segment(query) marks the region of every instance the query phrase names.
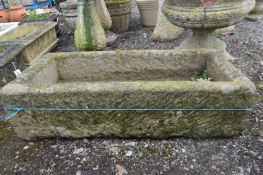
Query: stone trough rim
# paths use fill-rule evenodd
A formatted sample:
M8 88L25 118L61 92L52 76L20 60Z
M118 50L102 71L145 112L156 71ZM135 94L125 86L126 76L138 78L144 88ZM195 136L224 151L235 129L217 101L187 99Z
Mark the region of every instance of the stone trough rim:
M28 75L31 74L31 67L35 67L38 66L39 73L42 69L44 64L51 61L56 61L56 59L63 59L66 57L70 57L74 58L76 55L83 56L95 54L112 53L135 53L143 52L150 53L161 52L157 50L123 50L121 51L105 51L83 52L65 52L49 53L34 61L28 69L24 71L22 75L5 86L0 90L0 95L19 95L29 93L35 94L40 93L57 93L72 92L76 92L93 91L91 87L96 87L94 92L107 90L109 91L118 89L123 91L138 90L142 89L147 90L148 89L152 91L151 87L157 85L159 81L146 80L130 81L87 81L65 82L64 83L58 82L51 84L44 84L33 83L29 82ZM252 81L248 78L237 68L224 58L219 58L222 63L226 64L232 68L231 72L235 74L230 81L200 81L202 82L194 81L186 81L166 80L160 81L163 83L170 86L159 86L160 90L170 90L172 91L176 89L181 90L183 85L185 91L194 90L206 91L211 89L215 90L222 91L222 85L228 85L232 87L232 91L230 93L241 88L245 88L247 90L246 94L256 94L256 88ZM213 54L213 57L218 56L222 56L222 53L213 49L176 49L172 50L160 50L164 53L179 52L193 52L207 54ZM59 87L62 85L70 87L63 90ZM12 89L16 89L20 89L15 91L9 91ZM243 79L235 79L236 76ZM32 88L32 84L38 86ZM143 81L144 87L140 86ZM208 88L204 88L205 84ZM76 85L73 88L72 84Z

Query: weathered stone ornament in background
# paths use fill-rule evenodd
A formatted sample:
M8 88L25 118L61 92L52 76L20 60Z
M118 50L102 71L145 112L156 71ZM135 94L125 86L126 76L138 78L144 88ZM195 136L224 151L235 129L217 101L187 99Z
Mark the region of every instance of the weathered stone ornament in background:
M60 3L60 7L62 11L63 16L68 26L69 26L74 32L77 19L77 15L78 1L76 0L68 0L64 2L62 2ZM95 0L95 4L97 12L103 28L106 30L110 28L112 24L111 18L109 13L106 7L104 0Z
M252 11L248 16L247 19L250 20L255 21L259 21L263 19L263 0L256 0L256 4L254 9Z
M75 40L75 45L78 51L83 51L100 50L106 47L106 36L104 30L102 26L99 18L97 14L94 0L80 0L78 6L78 15L75 32L74 38Z
M224 51L226 50L226 46L224 42L214 36L213 33L216 29L230 26L235 24L240 21L247 16L247 15L253 8L255 4L255 0L183 0L165 0L162 9L164 13L170 22L180 27L192 29L193 33L193 36L184 40L181 44L180 48L193 48L197 49L202 48L215 48Z
M106 5L109 12L111 16L112 21L112 25L111 30L115 32L120 32L127 31L129 27L131 15L131 0L105 0Z
M62 12L63 17L66 22L67 26L71 28L70 29L74 31L75 29L76 22L75 22L77 18L77 14L78 2L77 0L68 0L64 2L62 2L59 4Z
M159 8L158 17L157 23L155 28L151 37L152 40L157 41L163 42L168 41L170 41L176 39L183 33L184 29L175 25L171 24L164 15L161 10L161 8Z
M107 9L106 5L104 0L95 0L96 10L98 15L103 28L104 28L106 37L106 45L108 46L112 44L116 41L118 36L114 33L110 31L110 29L112 25L112 20L108 10Z
M110 29L112 25L112 21L109 13L106 7L106 5L104 1L105 0L95 0L97 15L98 13L99 18L103 28L106 30L109 30Z

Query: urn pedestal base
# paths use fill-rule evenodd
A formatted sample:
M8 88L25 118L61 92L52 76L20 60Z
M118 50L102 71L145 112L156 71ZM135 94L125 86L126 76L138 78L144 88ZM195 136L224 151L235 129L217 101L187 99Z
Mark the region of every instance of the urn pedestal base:
M214 30L206 31L197 30L193 30L193 35L191 36L193 37L187 38L180 44L180 48L195 49L207 48L221 50L225 50L226 48L226 44L222 41L214 36Z
M217 38L216 37L214 33L215 33L215 30L202 31L198 30L193 30L193 34L192 37L188 38L187 38L180 44L180 48L185 49L208 49L215 49L221 52L222 53L221 56L223 58L232 61L236 59L230 55L227 51L226 48L226 44L221 40Z

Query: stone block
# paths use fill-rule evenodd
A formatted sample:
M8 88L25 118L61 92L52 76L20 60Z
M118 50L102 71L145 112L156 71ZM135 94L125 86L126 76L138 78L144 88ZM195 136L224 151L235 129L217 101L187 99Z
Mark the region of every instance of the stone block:
M91 111L85 110L78 111L70 110L22 110L10 121L13 125L16 133L19 137L30 140L54 137L74 138L89 137L116 137L127 138L131 137L166 138L181 136L198 138L217 137L228 137L240 134L245 128L251 115L251 111L245 109L252 108L254 95L256 90L254 84L243 74L228 61L216 50L194 50L177 49L173 50L121 51L86 52L74 53L50 53L37 60L18 78L1 89L0 98L2 106L32 108L75 108L96 109ZM192 75L203 70L208 71L213 81L193 81ZM220 109L203 111L194 110L186 111L182 109ZM225 111L221 109L242 109L239 111ZM181 109L176 111L171 109Z

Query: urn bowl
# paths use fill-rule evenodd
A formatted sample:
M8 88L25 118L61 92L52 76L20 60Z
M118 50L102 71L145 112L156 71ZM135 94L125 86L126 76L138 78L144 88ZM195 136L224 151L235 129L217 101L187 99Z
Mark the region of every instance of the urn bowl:
M213 0L215 1L210 0L210 4L207 0L165 0L165 1L162 7L163 12L171 23L184 28L199 29L214 29L221 28L233 25L240 21L254 8L255 4L255 0Z

